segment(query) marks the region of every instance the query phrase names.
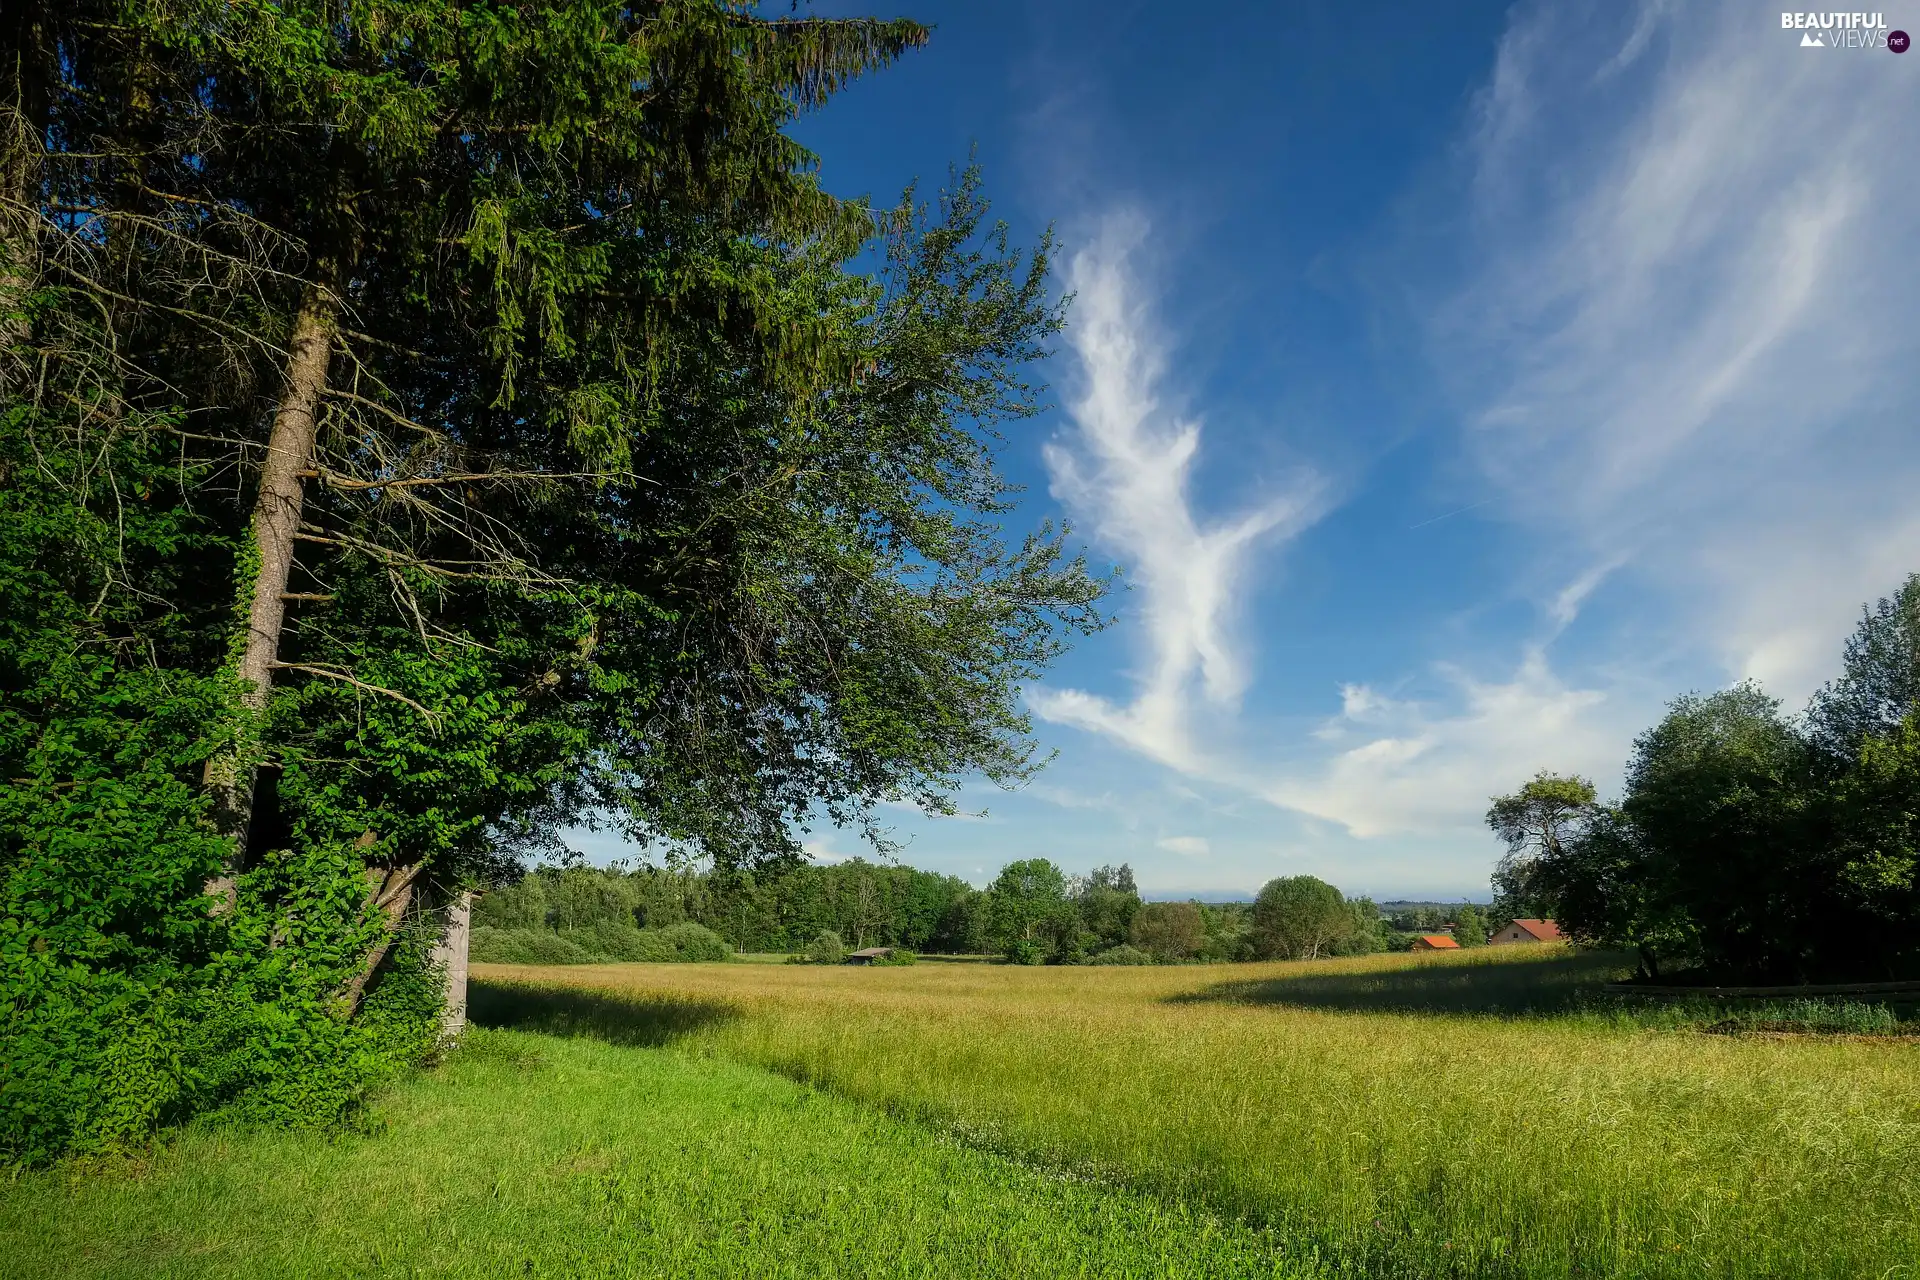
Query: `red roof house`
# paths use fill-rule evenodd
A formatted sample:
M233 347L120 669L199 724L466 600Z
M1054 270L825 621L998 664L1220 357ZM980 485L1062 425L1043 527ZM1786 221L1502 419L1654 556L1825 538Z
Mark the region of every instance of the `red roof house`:
M1414 940L1411 949L1415 951L1460 949L1460 944L1451 936L1435 934L1437 935L1421 935Z
M1516 919L1489 939L1489 945L1559 941L1564 940L1564 935L1554 921L1537 919Z

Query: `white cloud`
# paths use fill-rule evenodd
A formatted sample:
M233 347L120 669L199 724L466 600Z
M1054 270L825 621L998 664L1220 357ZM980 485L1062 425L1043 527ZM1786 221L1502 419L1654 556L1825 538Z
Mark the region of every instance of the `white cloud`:
M1511 679L1487 683L1445 666L1439 672L1454 689L1458 706L1450 711L1415 701L1394 701L1363 685L1343 689L1343 712L1315 735L1341 747L1323 766L1269 783L1264 795L1274 803L1339 824L1356 837L1463 829L1476 825L1491 793L1509 788L1541 767L1609 778L1620 764L1622 724L1605 691L1569 687L1551 672L1542 649L1532 647Z
M1216 746L1246 684L1230 606L1261 542L1294 536L1317 515L1320 489L1305 481L1241 518L1207 523L1187 495L1201 431L1161 405L1167 348L1154 335L1127 260L1141 227L1123 221L1071 266L1078 302L1071 341L1087 379L1070 434L1047 453L1057 496L1133 570L1145 655L1130 702L1070 689L1037 690L1032 705L1044 718L1105 734L1148 758L1337 826L1301 825L1325 858L1351 857L1349 841L1417 832L1433 857L1480 858L1485 800L1545 766L1614 784L1632 739L1684 685L1753 676L1793 703L1830 674L1860 605L1920 567L1920 402L1920 257L1907 244L1920 218L1920 172L1906 162L1898 122L1920 118L1920 84L1910 59L1861 50L1804 51L1773 15L1730 0L1579 7L1540 0L1518 5L1461 141L1460 207L1432 208L1429 224L1457 227L1458 271L1425 310L1431 352L1459 406L1465 459L1494 495L1475 504L1518 526L1512 566L1540 619L1510 670L1490 666L1483 653L1433 652L1438 694L1403 695L1406 672L1346 671L1338 713L1306 733L1270 738L1264 757ZM1604 591L1607 628L1573 630ZM1144 830L1193 828L1162 815Z
M1394 701L1363 682L1342 688L1343 711L1314 735L1336 754L1269 786L1269 798L1366 836L1467 827L1489 796L1542 767L1616 777L1632 736L1676 692L1626 677L1687 649L1731 679L1752 675L1793 701L1829 672L1860 604L1920 566L1920 438L1911 430L1915 385L1907 375L1920 327L1920 272L1896 247L1920 215L1920 182L1888 153L1887 122L1916 117L1920 84L1883 51L1809 56L1750 5L1648 3L1630 11L1539 3L1517 8L1467 139L1467 281L1432 317L1435 352L1466 408L1468 449L1546 565L1588 564L1541 606L1547 626L1510 677L1487 682L1441 667L1454 695L1442 705ZM1570 627L1595 589L1617 577L1641 606L1671 600L1669 623L1637 631L1596 676L1571 684L1552 670L1546 645Z
M831 837L821 836L802 841L802 850L809 859L815 862L829 864L845 861L854 856L834 849Z
M1202 437L1200 423L1174 416L1161 405L1158 389L1167 360L1149 320L1128 261L1146 231L1139 217L1115 217L1091 249L1074 256L1069 275L1076 298L1068 340L1081 365L1085 390L1072 407L1073 430L1045 450L1054 493L1102 545L1122 558L1137 598L1145 659L1133 701L1123 706L1082 690L1034 688L1028 700L1042 718L1110 736L1148 757L1187 772L1205 772L1207 755L1194 740L1192 717L1197 694L1210 708L1231 709L1245 688L1246 673L1229 628L1252 551L1262 543L1295 535L1318 514L1321 486L1312 476L1295 478L1284 490L1235 518L1207 523L1192 509L1187 489Z
M1073 810L1107 811L1114 808L1114 798L1110 792L1097 795L1081 792L1071 788L1042 783L1030 785L1026 790L1028 794L1058 807Z
M1557 633L1572 625L1585 601L1612 572L1620 567L1622 560L1617 557L1587 570L1557 594L1549 610L1549 615Z
M1189 835L1163 837L1156 842L1156 847L1183 857L1205 857L1210 851L1210 842L1205 837Z
M1904 247L1920 214L1920 176L1898 158L1891 123L1920 117L1920 80L1885 50L1803 50L1772 14L1745 4L1643 5L1631 12L1543 3L1517 9L1470 140L1470 279L1434 323L1438 361L1456 375L1476 461L1508 497L1501 507L1546 536L1547 553L1601 560L1680 602L1677 642L1701 649L1730 676L1757 675L1794 700L1829 672L1859 604L1920 566L1920 523L1910 513L1920 473L1911 367L1920 335L1920 263Z

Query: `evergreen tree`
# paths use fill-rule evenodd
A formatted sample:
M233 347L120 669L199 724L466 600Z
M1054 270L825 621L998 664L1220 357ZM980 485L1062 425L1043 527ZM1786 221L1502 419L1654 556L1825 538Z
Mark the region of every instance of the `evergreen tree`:
M1485 820L1507 848L1495 871L1493 917L1503 924L1519 917L1551 917L1556 907L1535 874L1543 862L1561 858L1570 832L1593 807L1596 794L1592 782L1577 776L1557 776L1543 770L1511 795L1494 797Z
M1014 689L1094 616L1100 591L1050 530L1008 547L997 523L1012 494L994 470L992 428L1038 405L1019 373L1060 323L1046 290L1047 250L1013 251L966 174L928 211L910 199L884 216L825 195L786 129L796 114L925 38L911 22L772 20L713 0L274 4L155 0L64 7L9 5L0 221L0 539L5 910L0 997L20 1040L4 1066L8 1140L30 1156L119 1139L162 1119L248 1098L270 1113L336 1110L434 1038L426 908L499 869L560 823L599 812L636 835L742 866L797 857L796 825L817 814L869 828L876 803L909 799L937 812L966 771L1017 781L1034 763ZM152 1048L114 1078L97 1068L112 1045ZM867 244L883 250L879 276L853 268Z

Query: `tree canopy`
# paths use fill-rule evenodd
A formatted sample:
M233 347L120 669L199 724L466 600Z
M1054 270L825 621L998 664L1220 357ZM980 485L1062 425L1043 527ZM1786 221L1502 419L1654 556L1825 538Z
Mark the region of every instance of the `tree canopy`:
M1315 959L1332 953L1357 932L1357 915L1337 887L1309 875L1275 878L1262 887L1254 902L1252 917L1252 935L1256 954L1267 959Z
M1509 919L1528 914L1538 893L1531 882L1542 860L1557 858L1563 852L1569 832L1594 802L1597 794L1591 782L1576 776L1559 777L1543 770L1513 794L1493 798L1485 821L1507 848L1492 878L1496 896L1494 913Z

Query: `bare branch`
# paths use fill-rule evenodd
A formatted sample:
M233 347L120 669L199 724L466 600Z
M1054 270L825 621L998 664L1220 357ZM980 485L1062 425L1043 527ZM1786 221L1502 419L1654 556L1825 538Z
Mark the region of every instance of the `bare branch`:
M274 669L298 671L328 678L345 683L362 690L383 695L404 703L415 709L437 730L439 722L439 715L413 699L394 690L362 681L344 672L318 665L285 662L276 660L270 664Z
M445 439L444 432L417 422L376 401L334 386L325 392L327 398L343 400L359 405L385 416L397 424L437 439Z
M527 482L580 480L628 479L648 483L658 483L630 473L614 472L586 472L566 473L544 472L479 472L380 480L365 480L353 479L322 470L313 470L301 473L304 478L319 480L328 487L343 490L397 489L441 486L480 482Z

